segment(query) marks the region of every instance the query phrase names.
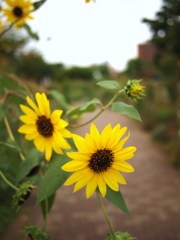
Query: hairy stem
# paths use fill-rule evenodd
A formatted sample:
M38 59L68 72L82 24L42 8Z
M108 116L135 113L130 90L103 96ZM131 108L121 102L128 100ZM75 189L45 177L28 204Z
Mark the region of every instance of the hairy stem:
M107 212L101 198L99 193L96 191L97 197L102 210L104 216L106 221L109 228L110 233L114 236L114 231L111 223Z
M16 141L12 132L12 129L11 131L10 125L7 118L6 117L5 115L4 117L4 122L9 136L11 140L11 141L16 142ZM26 160L25 159L25 158L21 150L19 148L19 155L22 161Z
M74 125L70 124L70 127L77 128L82 127L90 123L96 119L98 117L106 110L108 109L120 94L124 92L124 89L123 89L119 91L113 95L113 96L105 106L103 106L97 114L89 120L88 121L78 125Z
M6 184L12 188L16 191L18 190L18 188L6 178L2 171L0 169L0 176Z

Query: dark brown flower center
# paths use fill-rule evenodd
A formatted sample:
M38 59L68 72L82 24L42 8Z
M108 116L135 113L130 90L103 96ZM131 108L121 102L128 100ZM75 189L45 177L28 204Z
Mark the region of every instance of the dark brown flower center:
M37 127L39 134L40 134L45 137L49 137L52 136L53 132L54 128L53 130L53 126L50 120L51 119L46 118L46 116L39 116L36 122Z
M92 154L91 159L90 157L89 165L88 165L91 170L96 173L100 173L108 170L112 165L114 158L113 152L110 150L105 148L103 149L97 150L96 152Z
M17 6L15 8L14 6L13 13L14 15L19 18L23 16L23 11L21 7Z

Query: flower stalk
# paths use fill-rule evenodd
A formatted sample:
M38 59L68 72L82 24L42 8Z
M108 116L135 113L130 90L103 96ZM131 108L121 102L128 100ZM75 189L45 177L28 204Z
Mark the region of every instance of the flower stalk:
M8 133L9 137L10 138L12 142L16 142L16 141L12 132L10 125L6 116L4 116L4 122ZM25 161L25 158L21 150L19 150L19 155L22 161Z
M98 113L93 117L89 120L88 121L81 124L75 125L70 124L71 127L76 128L82 127L86 125L87 125L92 122L98 117L106 110L108 109L117 98L117 96L118 98L120 94L124 92L124 89L119 90L121 91L116 92L106 105L102 107Z
M114 236L114 232L110 219L108 214L103 203L99 193L96 191L96 196L97 194L98 201L100 205L104 216L106 221L109 228L109 230L111 235Z
M45 210L44 208L45 211L43 219L43 229L45 230L46 229L47 221L48 210L49 206L48 199L47 197L44 201L45 201Z
M0 176L6 184L16 191L20 190L19 189L19 188L16 187L13 183L8 180L1 170L0 171Z

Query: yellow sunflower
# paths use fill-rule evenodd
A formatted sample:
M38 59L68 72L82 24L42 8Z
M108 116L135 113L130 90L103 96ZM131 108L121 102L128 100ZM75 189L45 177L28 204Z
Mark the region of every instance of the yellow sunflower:
M115 191L119 191L119 184L127 184L124 178L120 172L133 172L134 168L126 161L134 156L134 152L136 151L136 147L132 146L122 148L130 135L129 133L122 139L121 139L127 130L126 127L121 128L119 123L113 129L110 124L106 126L100 134L98 130L94 124L91 124L90 129L90 134L86 134L85 138L81 137L77 135L73 134L73 139L76 146L79 152L72 152L66 153L72 160L62 166L63 171L72 172L74 173L68 178L64 184L67 186L75 183L74 192L75 192L86 186L86 196L87 198L91 197L98 186L98 188L103 197L106 195L107 187L108 186Z
M7 8L3 8L2 11L5 15L7 17L7 21L10 23L15 23L15 26L18 27L24 24L25 24L28 19L32 19L33 17L29 14L32 12L33 8L33 2L32 4L31 0L6 0Z
M25 134L25 138L30 141L33 140L36 147L40 152L45 152L45 157L48 162L52 155L52 150L59 154L63 154L62 149L70 149L70 145L68 143L65 139L71 137L71 133L66 129L68 123L61 118L63 110L56 110L51 113L49 101L44 93L40 94L41 93L36 93L35 97L37 102L37 105L33 102L29 96L27 96L26 100L30 107L23 105L19 105L24 114L18 118L24 123L18 130L19 133Z

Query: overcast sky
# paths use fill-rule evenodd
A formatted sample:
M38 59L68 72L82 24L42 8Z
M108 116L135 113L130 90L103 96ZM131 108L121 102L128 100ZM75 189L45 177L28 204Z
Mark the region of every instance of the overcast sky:
M154 18L155 14L160 8L162 4L162 0L97 0L96 3L92 2L88 4L85 4L84 0L49 0L37 11L33 14L34 20L28 22L34 31L38 32L40 39L39 41L33 41L29 46L38 50L48 62L53 63L61 62L67 65L72 65L85 66L107 62L114 68L118 70L124 70L128 60L137 57L137 45L150 39L151 35L148 25L142 23L142 18Z

